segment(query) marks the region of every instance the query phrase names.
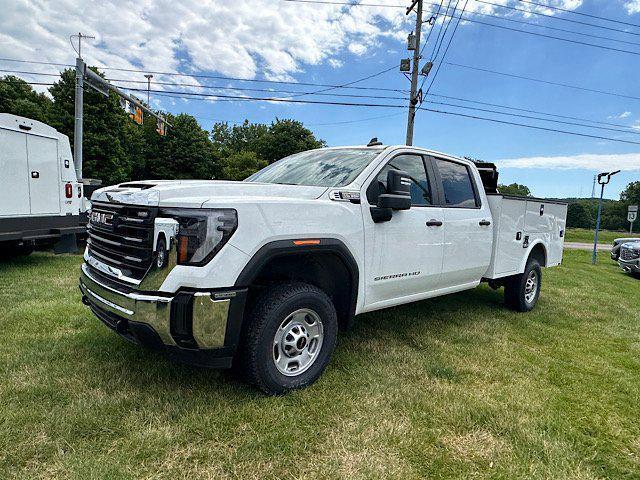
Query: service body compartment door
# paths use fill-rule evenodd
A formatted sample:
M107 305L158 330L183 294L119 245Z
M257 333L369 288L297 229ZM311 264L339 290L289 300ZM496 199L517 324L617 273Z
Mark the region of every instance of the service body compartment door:
M29 196L29 177L27 157L27 135L16 131L0 129L0 176L3 186L0 190L0 216L28 215L30 211Z
M494 246L495 254L495 275L511 274L518 273L525 249L523 247L523 239L525 228L525 218L527 201L523 200L508 199L497 197L491 199L500 202L501 206L497 220L497 232L496 237L497 241Z
M547 263L547 266L553 266L558 265L562 262L564 243L564 238L566 227L566 219L568 206L565 204L558 204L554 203L545 205L547 213L553 217L553 228L551 234Z
M57 147L57 140L52 138L33 135L27 135L27 146L29 170L28 177L30 186L31 210L31 215L44 214L56 214L60 212L60 195L63 188L60 178Z

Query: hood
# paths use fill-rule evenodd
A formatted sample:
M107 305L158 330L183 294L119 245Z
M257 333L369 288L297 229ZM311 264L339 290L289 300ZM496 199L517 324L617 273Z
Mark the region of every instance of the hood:
M621 247L630 250L640 250L640 244L638 240L634 240L636 241L626 241L628 242L622 244Z
M231 181L178 180L174 181L151 181L129 182L96 190L90 200L95 201L147 206L169 206L200 207L206 202L215 198L254 199L280 198L291 199L317 199L326 191L326 187L272 184Z

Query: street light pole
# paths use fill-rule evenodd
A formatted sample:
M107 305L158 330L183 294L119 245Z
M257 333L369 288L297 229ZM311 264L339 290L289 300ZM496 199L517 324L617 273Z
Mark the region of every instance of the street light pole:
M601 192L599 200L597 216L596 227L594 239L594 245L592 257L592 264L595 265L597 260L597 252L598 236L600 227L603 196L606 183L607 185L610 181L612 176L620 172L619 170L612 172L607 172L601 173L597 175L597 181L601 186Z

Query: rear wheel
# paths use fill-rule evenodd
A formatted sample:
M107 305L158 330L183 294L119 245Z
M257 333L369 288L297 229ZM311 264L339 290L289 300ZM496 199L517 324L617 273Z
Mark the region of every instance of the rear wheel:
M540 265L536 259L529 259L523 273L509 278L505 285L505 302L510 309L521 312L527 312L533 309L539 297L541 288L542 273Z
M322 373L329 362L336 343L338 326L335 308L330 298L320 288L304 283L297 283L285 285L278 285L267 290L256 302L243 329L242 344L236 359L237 368L249 382L269 394L281 394L293 389L303 388L314 382Z

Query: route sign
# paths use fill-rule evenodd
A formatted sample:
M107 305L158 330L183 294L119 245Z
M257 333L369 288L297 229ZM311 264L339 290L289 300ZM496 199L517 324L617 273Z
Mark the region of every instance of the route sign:
M630 233L634 232L633 231L633 223L637 220L638 212L638 205L631 205L629 206L628 207L628 220L630 223Z

